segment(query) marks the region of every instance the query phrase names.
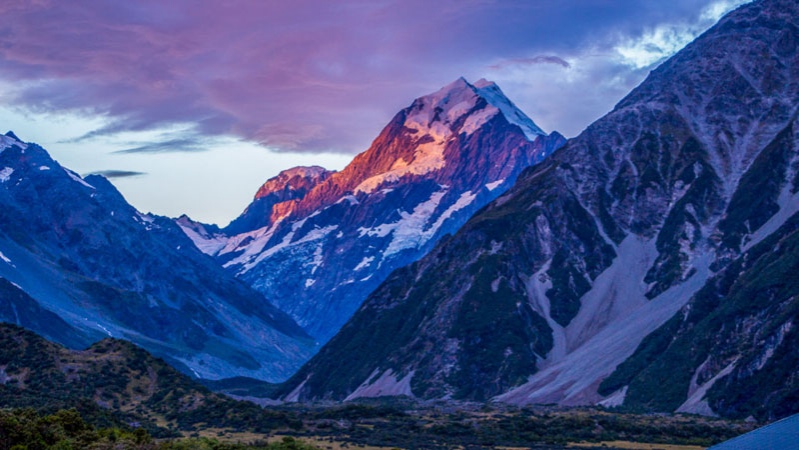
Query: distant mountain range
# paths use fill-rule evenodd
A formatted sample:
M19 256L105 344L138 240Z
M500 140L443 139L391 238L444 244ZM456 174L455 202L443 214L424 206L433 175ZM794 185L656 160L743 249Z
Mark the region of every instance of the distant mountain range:
M286 400L347 399L388 395L570 405L593 404L767 419L799 411L799 277L799 127L799 4L793 1L761 0L742 6L658 68L610 112L540 164L524 172L511 190L477 213L451 238L443 241L425 257L388 277L333 339L281 389Z
M153 352L193 376L212 379L243 375L276 381L291 375L316 349L315 343L293 320L269 303L263 296L229 274L211 259L199 251L171 219L142 214L129 205L114 187L101 175L83 178L56 163L39 145L24 143L11 133L0 137L0 319L26 327L73 348L80 348L108 336L130 340Z
M421 258L445 235L454 233L474 212L507 190L524 168L539 162L566 141L557 132L548 135L506 98L497 85L482 79L473 85L461 78L432 94L416 99L409 107L399 112L369 147L340 172L331 172L318 167L299 167L285 171L262 185L249 208L222 231L181 217L177 222L202 250L211 255L243 281L265 294L275 305L292 316L311 335L324 342L341 328L365 299L392 271Z

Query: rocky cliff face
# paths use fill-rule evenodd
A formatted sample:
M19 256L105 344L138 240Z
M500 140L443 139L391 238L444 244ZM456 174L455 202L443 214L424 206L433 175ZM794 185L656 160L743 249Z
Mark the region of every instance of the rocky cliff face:
M22 325L67 345L81 347L106 336L128 339L166 359L195 377L216 378L243 374L271 380L285 379L315 350L313 341L290 318L273 306L261 295L233 277L200 251L170 219L136 212L106 179L98 176L81 177L56 163L40 146L24 143L11 134L0 137L0 313L2 320Z
M510 403L621 404L645 405L655 409L744 415L755 412L755 405L735 398L756 384L772 399L760 413L794 409L796 364L792 364L796 294L788 273L794 268L792 219L799 210L795 121L799 105L799 6L793 1L763 0L741 7L661 66L609 113L541 164L527 170L512 189L477 214L461 230L420 261L393 274L370 296L350 322L283 388L286 399L343 398L400 394L429 398L496 399ZM780 255L763 253L775 247Z
M297 167L283 171L277 176L269 180L259 188L252 202L244 212L224 229L225 235L234 235L251 231L270 225L287 213L295 202L302 199L315 187L329 178L334 173L318 166L310 167Z
M359 155L341 172L332 173L317 169L291 169L266 183L245 213L219 234L187 221L179 222L202 250L212 255L244 281L265 294L317 339L325 342L348 320L366 296L395 269L420 258L442 237L457 230L469 216L510 187L522 169L540 161L566 140L557 133L547 135L509 101L495 84L482 80L472 85L461 78L437 92L421 98L396 115L367 150ZM292 184L299 178L304 184Z

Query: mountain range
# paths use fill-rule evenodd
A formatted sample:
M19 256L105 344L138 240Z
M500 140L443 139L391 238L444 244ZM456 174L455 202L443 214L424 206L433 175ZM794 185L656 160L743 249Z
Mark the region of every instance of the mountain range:
M799 390L796 347L799 300L797 237L799 218L799 154L796 120L799 109L799 5L792 1L762 0L740 7L659 67L610 112L541 163L525 171L511 189L476 214L452 238L444 240L423 259L394 272L366 301L344 328L320 352L281 388L285 400L346 399L389 395L498 401L519 404L604 405L767 419L798 411Z
M25 143L11 133L0 137L0 309L0 319L26 327L60 343L79 349L108 336L134 341L192 376L211 379L244 375L275 381L285 379L317 349L316 344L297 324L258 293L228 273L207 256L200 252L171 219L142 213L130 206L106 178L94 175L83 178L58 164L38 145Z
M769 420L799 412L799 140L799 4L791 0L757 0L740 7L656 69L609 113L572 139L545 133L491 82L458 80L400 110L369 147L339 173L316 167L291 168L264 183L246 210L226 227L139 213L103 176L80 176L57 164L45 150L10 133L0 137L0 318L75 349L107 337L128 339L197 378L216 379L243 376L284 383L277 387L258 385L284 401L340 401L386 396L528 404L588 405ZM0 330L1 339L32 340L13 327Z
M462 77L434 93L419 98L393 118L369 147L340 172L331 172L319 167L292 168L267 181L258 191L251 205L234 221L222 230L182 218L177 221L200 249L213 256L233 274L267 296L279 308L292 316L308 333L324 343L339 330L366 298L392 271L424 256L443 236L454 233L476 211L508 189L523 169L539 162L566 141L557 131L548 135L514 105L494 83L483 80L470 84Z

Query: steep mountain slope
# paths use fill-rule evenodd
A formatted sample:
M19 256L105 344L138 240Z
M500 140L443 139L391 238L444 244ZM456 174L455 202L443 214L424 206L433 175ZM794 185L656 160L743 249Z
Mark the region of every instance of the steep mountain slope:
M0 324L0 407L34 408L51 412L60 409L76 408L93 422L110 421L115 424L136 424L159 434L173 434L162 427L185 430L198 425L206 425L212 420L215 427L257 430L263 431L288 425L278 414L272 414L251 403L235 401L212 393L201 385L131 343L117 339L107 338L82 351L70 350L48 341L25 329L9 324Z
M264 185L249 208L221 232L183 218L178 222L202 250L213 255L238 277L262 292L320 341L329 339L391 271L417 259L429 251L440 238L457 230L473 213L507 189L523 168L538 163L566 140L557 133L547 135L509 101L495 84L482 80L473 85L461 78L435 93L420 98L393 118L368 150L357 156L342 172L332 173L319 168L297 168L286 171Z
M633 356L618 367L599 387L599 392L607 394L621 390L626 393L625 404L653 409L708 414L716 413L743 420L751 415L760 420L772 420L796 413L799 408L799 336L795 325L799 322L799 281L796 276L799 271L799 214L795 214L780 229L738 258L706 284L683 310L643 341Z
M79 348L108 335L128 339L169 360L188 373L209 379L243 374L275 381L289 376L315 349L312 340L288 317L254 291L220 268L212 259L201 253L170 219L138 213L105 178L90 175L85 180L54 162L44 149L34 144L25 144L11 135L0 137L0 269L1 319L25 326L65 344ZM62 320L46 320L43 314L59 316Z
M455 235L418 262L395 272L371 295L350 322L281 389L287 399L338 398L404 394L421 397L492 398L511 403L634 404L664 410L710 411L702 407L710 380L717 382L707 396L715 412L746 416L754 405L732 397L757 383L771 400L763 411L796 410L796 399L792 306L796 298L790 275L794 262L789 218L799 210L797 140L793 130L799 104L799 6L793 1L760 0L739 8L656 70L609 113L545 161L524 173L510 191L477 214ZM783 256L758 253L777 244ZM680 369L673 383L671 369Z

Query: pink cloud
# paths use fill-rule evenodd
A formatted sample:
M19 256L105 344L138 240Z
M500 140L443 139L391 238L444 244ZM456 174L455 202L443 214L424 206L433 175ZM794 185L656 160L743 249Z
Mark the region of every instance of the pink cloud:
M634 0L617 2L628 9L609 10L605 1L559 2L544 0L538 2L443 0L433 3L420 0L349 1L301 0L278 2L190 0L128 2L39 0L0 3L0 79L16 86L6 103L35 110L104 115L110 124L90 135L149 129L176 123L194 123L200 135L232 135L285 150L357 152L364 149L391 115L419 95L429 92L461 75L483 76L478 72L501 60L529 63L546 62L561 64L563 60L535 55L575 51L585 40L596 38L597 28L616 33L619 26L640 27L643 20L661 20L665 10L684 13L694 0L678 0L657 12L635 7Z

